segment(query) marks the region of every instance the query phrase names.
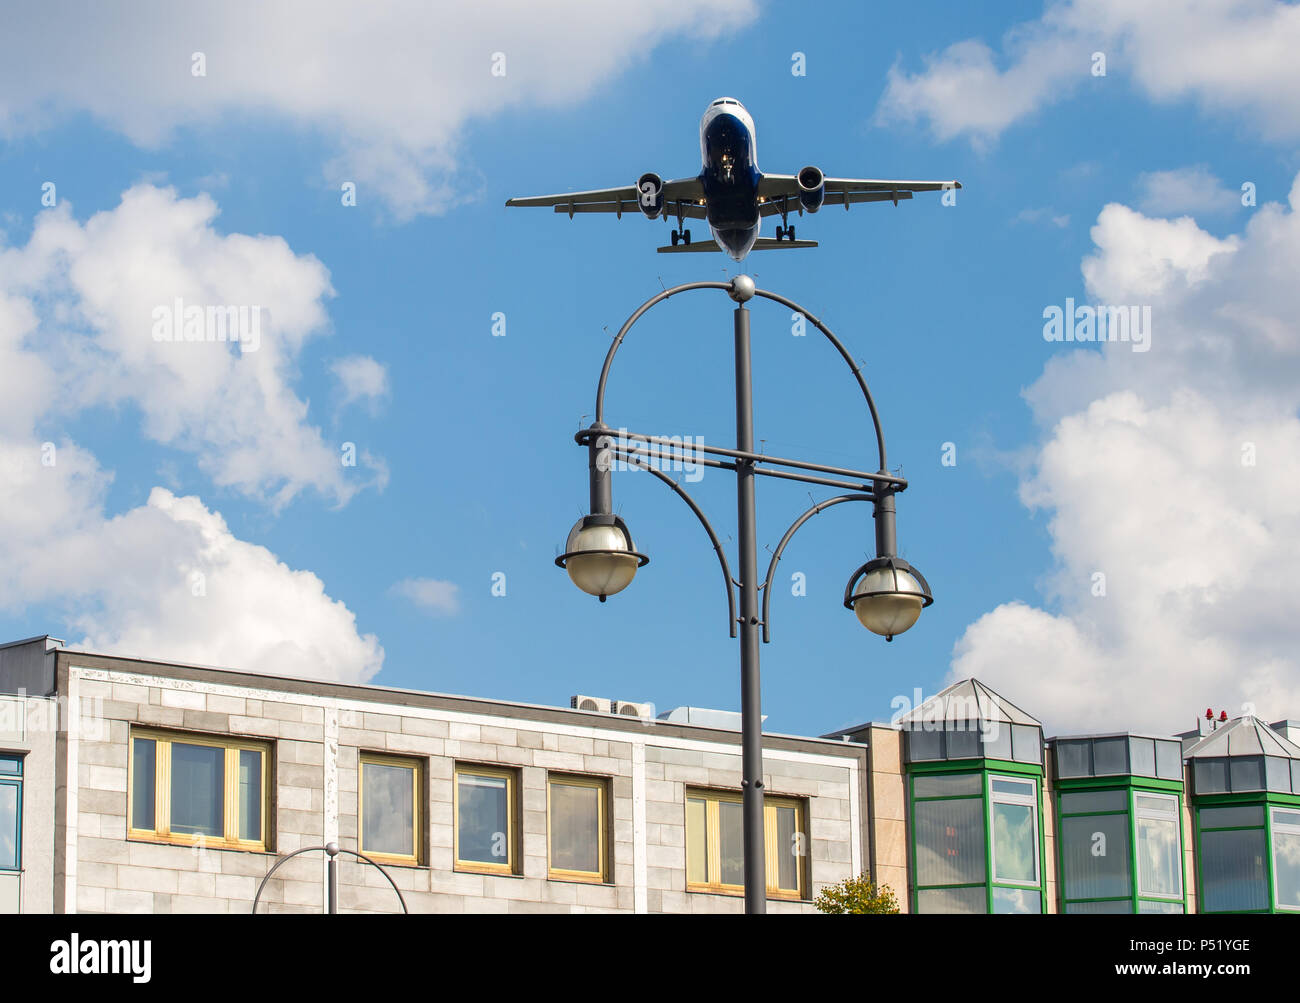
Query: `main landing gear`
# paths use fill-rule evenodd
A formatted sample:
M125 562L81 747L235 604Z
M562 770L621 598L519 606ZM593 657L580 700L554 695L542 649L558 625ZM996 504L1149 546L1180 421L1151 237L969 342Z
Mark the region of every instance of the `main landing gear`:
M691 244L691 233L689 229L679 230L673 229L671 236L671 242L672 246L677 246L679 241L684 244Z
M792 225L777 226L775 233L776 240L779 242L783 240L795 241L795 227Z

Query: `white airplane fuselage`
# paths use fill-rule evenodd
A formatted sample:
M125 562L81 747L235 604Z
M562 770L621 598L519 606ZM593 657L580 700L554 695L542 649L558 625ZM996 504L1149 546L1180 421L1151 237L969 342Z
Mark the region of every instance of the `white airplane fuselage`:
M729 98L719 98L708 107L700 123L702 170L700 175L707 206L707 222L718 245L734 260L740 261L749 253L758 237L761 223L758 190L762 175L758 168L756 154L756 130L751 116L739 102Z

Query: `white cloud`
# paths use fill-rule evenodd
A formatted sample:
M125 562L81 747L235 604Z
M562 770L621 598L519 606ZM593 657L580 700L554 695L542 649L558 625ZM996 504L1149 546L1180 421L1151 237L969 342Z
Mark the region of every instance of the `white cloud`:
M39 442L5 438L0 446L0 604L12 610L36 603L64 609L69 627L84 634L80 643L93 650L150 658L219 665L250 671L364 683L380 669L385 655L374 634L359 634L354 616L342 602L329 598L316 574L287 567L266 548L235 538L220 515L207 509L197 497L178 497L164 488L154 488L146 504L111 517L104 512L104 496L112 479L85 450L66 440L57 445L52 466L44 463Z
M1138 180L1140 192L1138 208L1146 214L1164 216L1187 215L1204 216L1229 212L1242 207L1240 192L1229 188L1203 164L1170 170L1143 173Z
M67 206L41 213L26 245L0 249L0 606L10 611L35 606L59 611L87 647L119 653L353 682L366 681L378 671L385 656L374 635L359 633L354 615L310 571L290 569L265 548L240 539L200 500L155 487L145 504L111 515L105 502L112 477L89 452L56 431L72 420L117 409L140 418L144 435L191 455L216 483L279 506L309 487L342 504L363 485L344 478L338 454L307 421L307 407L291 386L302 344L327 328L328 273L311 255L296 255L280 237L218 234L212 226L217 207L209 198L179 199L173 191L142 184L124 193L121 204L79 224ZM191 304L259 304L268 311L256 352L228 344L154 341L152 309L179 297ZM383 482L383 461L371 459L369 478Z
M427 578L409 578L396 583L391 590L394 594L407 599L425 612L435 615L452 615L460 611L459 586L451 582Z
M1051 225L1061 230L1069 226L1070 214L1059 214L1050 208L1045 207L1024 208L1013 218L1012 223Z
M966 137L978 146L987 145L1008 128L1086 86L1109 86L1114 77L1130 79L1149 97L1158 101L1191 99L1212 113L1241 117L1269 138L1292 139L1300 135L1300 102L1279 98L1300 92L1300 7L1271 0L1207 0L1194 4L1168 0L1135 4L1125 0L1068 0L1049 4L1040 20L1019 24L1004 36L1000 56L979 39L964 40L925 58L925 70L910 74L894 66L877 110L877 122L925 121L936 138ZM1106 78L1092 77L1092 53L1106 54Z
M440 211L473 182L460 165L460 131L469 122L512 107L548 107L585 99L667 39L707 40L753 20L754 0L646 0L628 11L595 15L588 0L485 0L470 5L399 0L361 4L327 0L227 0L219 4L110 5L55 0L8 10L0 45L0 136L34 132L83 110L143 146L167 144L179 126L218 125L231 115L262 116L324 137L337 153L321 179L336 190L344 179L359 182L359 201L376 194L399 218ZM206 76L191 75L194 52L204 53ZM505 76L492 75L494 53L504 53Z
M9 348L0 377L0 431L27 433L44 416L131 402L140 408L146 436L194 454L215 483L282 506L308 487L341 504L383 476L342 467L338 452L307 419L307 406L291 387L303 343L329 330L324 300L333 295L326 268L312 255L296 255L281 237L218 233L213 226L219 209L208 196L179 199L174 190L139 184L123 194L120 205L78 224L67 205L41 213L26 246L0 250L0 332L0 351ZM258 307L257 351L245 351L222 342L160 342L155 339L155 308L172 309L178 298L184 305Z
M1292 277L1300 267L1300 177L1287 207L1269 203L1257 209L1242 234L1220 241L1187 220L1152 219L1121 205L1106 206L1092 232L1096 250L1082 264L1089 293L1102 302L1153 305L1152 348L1143 355L1112 345L1099 354L1076 349L1057 357L1026 395L1047 435L1019 493L1028 508L1049 513L1054 566L1043 586L1054 613L1019 602L1002 604L972 624L955 647L952 675L978 675L1062 732L1117 727L1184 730L1207 705L1237 713L1249 701L1268 719L1295 715L1300 707L1300 626L1294 611L1295 568L1300 558L1300 338L1292 321L1300 304ZM1104 595L1096 595L1097 573L1104 575Z
M342 393L341 407L345 407L354 402L363 401L372 406L388 395L389 388L387 367L370 357L357 355L338 359L331 366L331 371L339 382Z

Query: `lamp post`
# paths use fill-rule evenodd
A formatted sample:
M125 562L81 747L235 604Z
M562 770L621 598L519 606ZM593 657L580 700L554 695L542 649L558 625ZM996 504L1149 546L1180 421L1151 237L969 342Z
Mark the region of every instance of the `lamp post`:
M650 472L686 501L707 532L721 565L727 595L730 633L740 641L741 681L743 826L745 912L754 915L766 912L766 873L764 840L759 645L770 640L769 607L774 571L788 542L806 521L828 507L849 501L871 501L874 510L876 557L853 573L845 590L844 603L867 629L888 639L909 629L933 599L923 575L897 555L895 495L906 488L907 481L888 472L883 434L876 406L860 370L838 338L819 320L794 302L769 291L757 289L750 277L740 274L729 282L695 282L668 289L644 302L625 323L612 342L599 379L594 423L576 434L575 441L589 450L590 512L575 524L557 561L581 590L604 600L626 588L649 558L637 552L625 521L613 514L611 465L615 457ZM621 431L622 440L616 442L603 418L605 389L614 357L632 326L652 307L676 294L699 289L724 290L734 302L736 448L693 446L710 456L694 459L708 467L733 470L737 477L738 579L732 576L725 552L707 518L687 493L649 460L682 458L670 451L681 444L658 436ZM832 343L854 374L869 411L878 448L878 471L867 472L754 453L749 300L756 296L779 303L800 314ZM761 584L758 575L755 517L755 476L766 476L852 491L813 505L791 525L774 552Z

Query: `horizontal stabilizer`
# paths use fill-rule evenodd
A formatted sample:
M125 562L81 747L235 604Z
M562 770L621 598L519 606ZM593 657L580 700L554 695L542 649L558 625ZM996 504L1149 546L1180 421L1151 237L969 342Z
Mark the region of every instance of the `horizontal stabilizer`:
M819 242L806 240L778 240L771 238L758 238L753 246L752 250L785 249L793 249L817 247ZM658 247L658 253L706 252L721 251L716 241L709 240L682 244Z

